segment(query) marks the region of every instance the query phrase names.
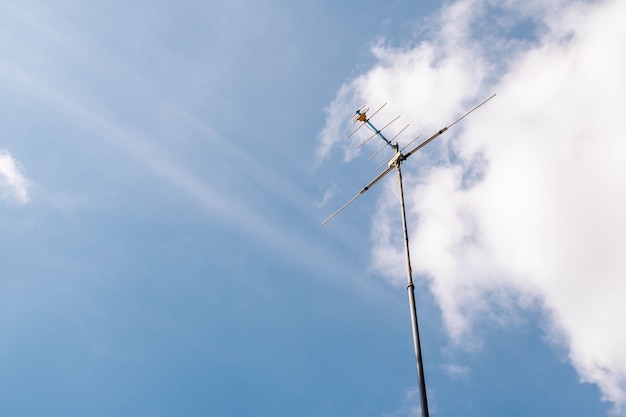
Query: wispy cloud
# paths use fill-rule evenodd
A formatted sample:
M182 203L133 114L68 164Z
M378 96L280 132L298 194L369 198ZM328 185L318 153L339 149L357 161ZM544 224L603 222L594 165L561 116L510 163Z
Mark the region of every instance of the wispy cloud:
M327 202L330 199L336 194L337 188L337 184L333 182L327 190L325 191L323 196L321 200L317 203L318 207L323 207Z
M470 372L470 367L454 364L445 364L447 365L442 365L442 367L452 380L466 380Z
M283 217L270 210L259 210L258 201L278 200L298 215L310 217L312 227L317 227L318 221L312 196L245 146L218 133L179 97L170 93L140 71L146 68L130 65L98 39L98 32L90 32L90 25L80 26L80 20L42 4L0 4L11 27L7 32L12 40L6 53L11 59L0 61L0 74L7 85L49 109L58 123L88 134L90 140L96 139L152 175L157 180L177 191L172 198L188 199L214 218L276 249L278 254L313 268L329 268L333 270L345 270L346 266L333 260L332 253L311 240L309 235L294 233ZM144 45L165 61L170 52L157 43ZM139 19L134 27L147 24ZM206 155L201 158L199 149Z
M8 151L0 149L0 197L6 200L15 200L23 204L29 202L29 196L28 191L29 181L25 176L21 165Z
M425 152L436 153L436 158L413 160L405 166L415 259L419 259L413 270L429 279L452 340L470 336L478 316L502 321L517 308L542 307L551 339L567 347L570 361L583 381L598 384L604 399L613 402L618 412L626 407L626 333L622 331L626 307L626 267L622 259L626 240L626 168L622 157L626 152L626 142L617 123L626 107L626 56L622 52L626 30L621 18L626 14L626 3L620 1L582 2L556 0L548 2L489 2L458 1L444 9L430 39L406 50L382 45L373 48L380 64L342 89L338 96L337 115L355 110L344 106L368 98L389 100L404 113L427 119L419 122L418 130L429 132L454 119L466 107L494 91L499 94L495 100ZM381 202L374 242L374 267L391 279L390 258L401 259L402 249L385 218L396 215L397 208ZM345 128L330 115L319 153L326 154L335 144L327 131Z
M413 387L413 388L406 390L404 394L401 406L397 409L393 411L381 414L381 417L417 417L422 415L420 407L415 405L419 400L419 391L417 387ZM431 404L430 408L433 412L436 407Z

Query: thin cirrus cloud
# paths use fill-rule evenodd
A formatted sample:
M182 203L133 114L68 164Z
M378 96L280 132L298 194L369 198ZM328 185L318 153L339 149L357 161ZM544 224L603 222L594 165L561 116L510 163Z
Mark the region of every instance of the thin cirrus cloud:
M8 151L0 149L0 197L5 200L13 200L23 204L29 202L29 195L28 190L29 182L24 173L21 165Z
M68 128L77 127L116 150L161 181L178 190L181 197L189 197L211 216L275 248L281 255L316 268L328 268L345 272L346 266L336 262L318 262L320 258L331 260L328 250L313 244L307 236L296 234L281 218L258 210L245 193L238 191L237 185L255 184L264 194L279 198L301 215L313 217L311 197L244 146L219 134L185 105L156 86L155 81L141 75L136 66L129 65L99 42L89 26L78 27L53 9L34 5L2 5L2 9L14 26L8 33L14 47L10 52L12 59L0 63L0 74L21 96L33 98L44 107L51 109L59 123ZM176 150L181 142L202 150L210 150L216 166L199 169L188 163L189 156ZM228 176L229 184L219 172L220 167L229 169L232 161L238 161L238 169ZM46 61L45 70L18 52L29 51L35 56ZM167 54L158 44L147 43L145 47ZM109 88L102 88L101 83L110 82ZM29 32L29 37L20 35Z
M413 229L412 251L420 262L414 266L416 273L427 278L441 308L445 325L453 343L471 337L479 319L506 320L524 309L537 308L543 313L545 334L550 341L564 347L582 382L596 383L605 401L611 402L618 413L626 408L626 335L623 331L623 318L626 314L626 267L622 261L626 238L626 145L618 123L626 106L626 55L622 53L626 30L620 17L626 15L626 3L618 1L572 2L556 1L521 4L506 2L459 1L443 9L429 40L407 49L397 49L380 42L372 48L379 64L340 89L322 135L318 155L323 158L337 143L332 138L346 136L337 132L349 129L333 116L353 111L353 105L366 99L372 102L389 101L404 114L427 115L429 120L415 126L416 130L433 131L493 91L499 96L406 167L409 215ZM394 202L381 201L372 229L374 269L393 282L402 252L392 232L397 209ZM531 20L533 30L518 30Z

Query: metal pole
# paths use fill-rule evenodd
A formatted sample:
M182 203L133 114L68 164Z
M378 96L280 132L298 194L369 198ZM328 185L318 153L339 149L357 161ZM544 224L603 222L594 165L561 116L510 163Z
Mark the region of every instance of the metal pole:
M428 404L425 383L418 324L418 320L415 301L414 288L412 277L412 270L410 261L409 242L406 218L402 176L401 169L401 164L402 160L399 157L395 164L397 169L400 193L402 220L407 268L407 276L408 280L407 289L409 300L413 338L418 378L418 386L420 394L422 417L429 417Z

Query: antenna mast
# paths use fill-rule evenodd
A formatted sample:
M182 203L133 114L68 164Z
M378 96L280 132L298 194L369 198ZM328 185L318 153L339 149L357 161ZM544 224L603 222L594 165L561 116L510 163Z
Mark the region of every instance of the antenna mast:
M358 146L362 146L376 135L385 142L384 146L376 152L374 156L387 146L393 150L394 154L388 163L387 169L380 174L369 183L358 193L320 224L322 226L332 219L350 204L374 185L395 168L397 173L400 193L401 212L407 271L407 288L411 318L413 339L418 379L418 386L420 394L421 412L422 417L429 417L429 413L423 365L417 313L410 255L408 230L406 216L401 166L406 159L442 134L454 125L495 96L495 93L470 110L451 124L443 128L405 154L401 152L407 147L400 149L398 142L392 143L396 136L390 141L380 132L400 117L399 116L379 130L369 121L386 103L368 118L366 114L369 109L359 108L356 112L352 122L361 122L360 126L351 133L349 137L357 132L365 124L375 133Z

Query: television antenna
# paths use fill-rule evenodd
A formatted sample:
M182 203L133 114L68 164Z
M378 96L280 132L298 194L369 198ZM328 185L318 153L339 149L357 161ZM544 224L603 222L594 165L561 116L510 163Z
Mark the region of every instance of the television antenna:
M387 168L365 186L353 197L321 223L322 227L361 195L367 191L395 168L397 173L399 188L400 201L407 271L407 288L411 318L413 340L416 362L422 417L429 417L428 404L426 391L416 306L409 247L409 239L406 218L401 166L404 161L474 111L493 98L497 94L493 94L457 119L449 125L442 128L437 132L404 154L403 150L419 138L419 136L401 148L395 138L406 129L408 125L404 128L389 141L381 131L397 120L399 116L379 130L369 120L384 107L386 103L368 117L366 113L370 110L364 106L356 110L355 114L352 119L353 123L361 123L348 137L352 136L364 125L368 126L374 133L364 141L357 146L361 147L377 136L385 142L382 148L376 151L370 158L371 159L387 147L391 148L394 152L391 158L386 161Z

